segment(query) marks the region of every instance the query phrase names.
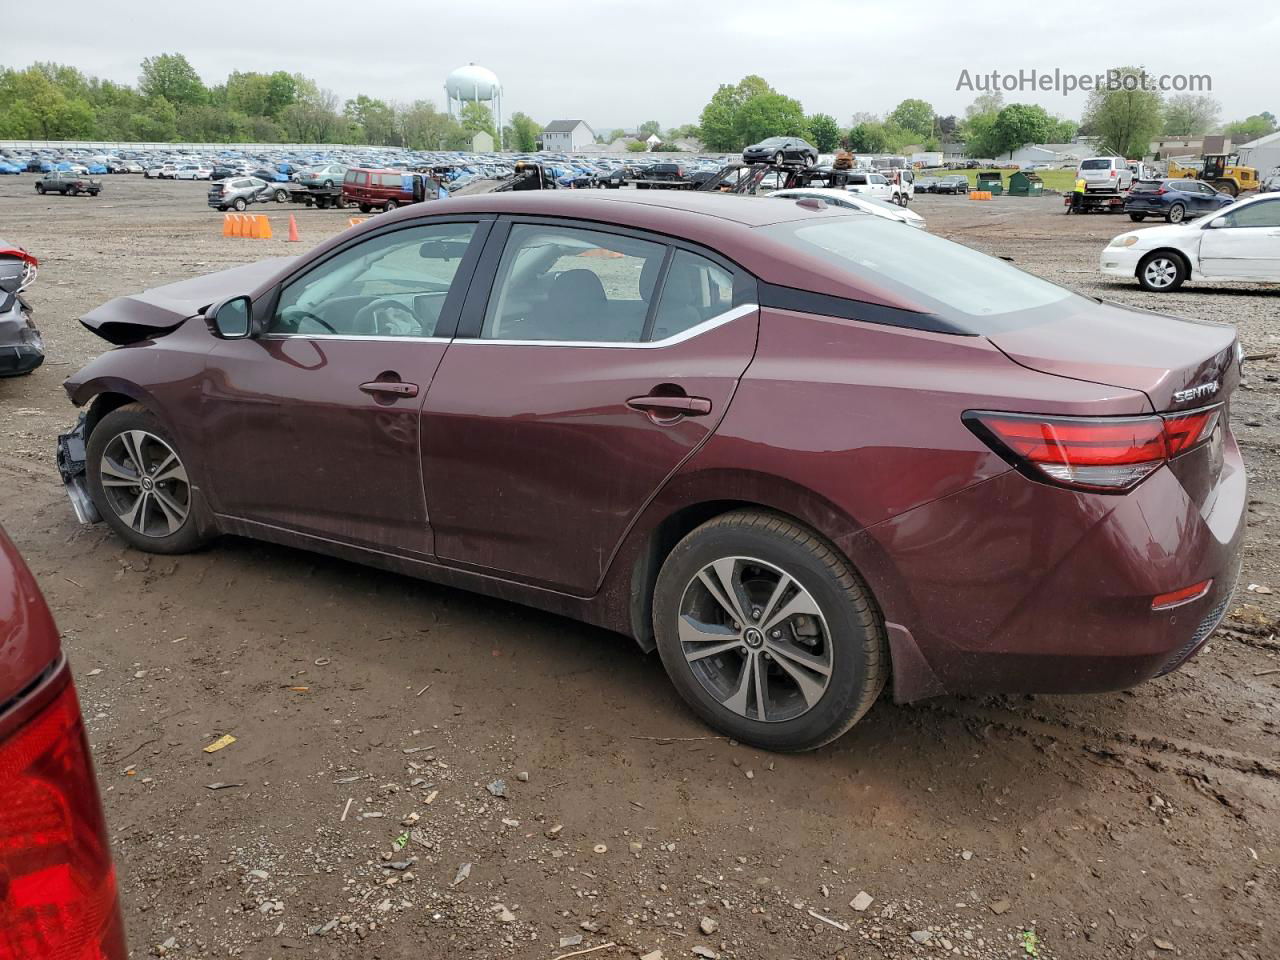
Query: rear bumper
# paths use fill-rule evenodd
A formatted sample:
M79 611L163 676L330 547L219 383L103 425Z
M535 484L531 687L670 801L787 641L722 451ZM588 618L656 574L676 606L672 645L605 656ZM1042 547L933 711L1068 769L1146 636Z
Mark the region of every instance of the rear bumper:
M1178 464L1163 467L1128 495L1113 496L1079 493L1046 486L1010 472L866 530L868 554L882 559L866 571L890 624L894 669L905 674L895 680L895 696L905 701L942 693L1088 693L1123 689L1178 668L1198 651L1225 613L1238 577L1247 501L1245 471L1235 439L1226 434L1221 474L1210 491L1193 499L1179 480ZM1204 596L1171 610L1151 611L1153 597L1209 579L1214 582ZM1203 447L1186 457L1210 455Z

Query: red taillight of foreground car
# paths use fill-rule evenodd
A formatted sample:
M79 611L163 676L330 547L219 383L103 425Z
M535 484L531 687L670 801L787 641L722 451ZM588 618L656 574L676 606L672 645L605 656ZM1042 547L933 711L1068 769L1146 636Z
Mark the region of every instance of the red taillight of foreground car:
M96 782L74 687L69 681L42 711L0 744L0 960L124 960L127 953L118 907L116 881Z
M964 414L964 422L1008 462L1036 478L1064 486L1106 492L1123 492L1133 488L1161 465L1210 438L1219 421L1220 406L1184 414L1119 418L1109 417L1058 417L971 411Z

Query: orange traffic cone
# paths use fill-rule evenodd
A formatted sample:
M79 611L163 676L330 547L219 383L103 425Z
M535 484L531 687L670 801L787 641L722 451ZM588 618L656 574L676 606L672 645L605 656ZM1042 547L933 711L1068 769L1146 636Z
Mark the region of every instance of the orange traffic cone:
M232 236L232 219L233 215L225 212L222 233L223 238Z
M289 220L289 231L288 242L300 242L300 238L295 217L292 213Z
M235 217L235 223L233 229L233 237L242 238L246 235L246 215L238 214Z
M259 222L258 227L259 227L257 235L260 239L272 239L272 230L269 217L265 215L261 215L256 218Z

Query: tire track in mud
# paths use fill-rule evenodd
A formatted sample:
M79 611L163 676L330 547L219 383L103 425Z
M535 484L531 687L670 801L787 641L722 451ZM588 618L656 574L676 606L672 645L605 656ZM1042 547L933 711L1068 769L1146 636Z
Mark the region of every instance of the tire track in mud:
M1125 763L1152 766L1154 753L1180 761L1175 771L1201 781L1210 775L1222 773L1240 774L1269 782L1280 783L1280 762L1264 757L1155 734L1128 730L1109 730L1090 724L1072 721L1035 712L1023 714L975 704L951 704L944 701L919 704L921 708L971 724L990 726L1027 739L1041 738L1060 743L1096 757L1116 757Z

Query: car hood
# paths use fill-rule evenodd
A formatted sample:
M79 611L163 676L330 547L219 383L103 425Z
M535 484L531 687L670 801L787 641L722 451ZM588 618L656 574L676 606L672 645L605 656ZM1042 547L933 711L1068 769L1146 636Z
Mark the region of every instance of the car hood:
M1064 377L1141 391L1149 398L1154 410L1189 409L1225 398L1238 382L1235 329L1229 325L1185 319L1078 298L1079 306L1049 321L991 334L988 338L1010 358L1024 367ZM1175 396L1181 391L1206 386L1198 395L1182 398Z
M276 257L162 286L112 300L86 313L79 320L87 329L111 343L119 345L163 335L220 300L242 294L249 294L276 275L296 257Z
M1123 235L1137 235L1142 243L1166 243L1193 238L1201 227L1197 225L1188 225L1181 224L1152 227L1133 231Z

